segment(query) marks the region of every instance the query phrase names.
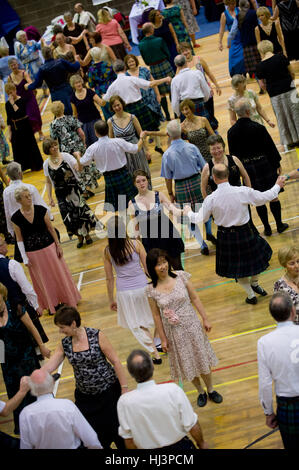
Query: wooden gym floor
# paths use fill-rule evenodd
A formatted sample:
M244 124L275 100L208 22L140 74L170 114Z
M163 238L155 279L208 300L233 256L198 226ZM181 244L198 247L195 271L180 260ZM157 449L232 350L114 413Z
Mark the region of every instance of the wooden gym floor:
M260 277L260 283L270 294L264 298L259 297L257 305L251 306L244 303L246 295L234 281L218 277L215 273L215 248L209 243L210 257L202 256L195 240L187 241L184 259L185 270L192 274L192 280L205 307L212 327L209 337L219 361L213 372L215 389L223 395L223 403L219 405L209 402L202 410L196 406L197 393L191 383L183 383L184 388L199 419L205 437L211 449L241 449L271 430L265 426L265 418L258 399L257 340L274 328L274 323L268 311L268 305L274 282L284 273L277 260L278 249L282 246L298 243L298 225L299 217L298 204L299 184L293 181L287 183L285 192L280 196L283 220L289 224L289 229L281 235L277 233L271 211L269 215L274 234L267 239L273 250L270 267ZM131 333L117 326L117 313L109 310L102 256L106 241L93 235L94 245L76 249L76 236L69 242L57 205L53 208L54 224L61 233L64 256L82 294L82 299L78 308L82 315L83 325L101 329L108 337L124 364L131 350L140 346ZM206 60L222 89L222 96L215 96L215 114L219 121L219 132L226 140L226 133L230 126L227 108L227 100L232 93L228 71L228 49L220 53L217 48L218 35L199 39L201 48L196 52ZM73 370L66 359L63 366L56 396L73 400L74 385ZM295 150L285 153L283 147L279 145L278 128L267 128L282 154L283 173L298 167L298 156ZM150 167L155 190L166 192L164 180L160 176L161 155L154 152L154 147L151 143L152 161ZM47 346L53 351L61 338L52 318L45 314L41 320L50 340ZM101 177L95 196L87 201L100 218L104 197L104 183ZM252 447L256 449L283 449L278 431ZM34 184L41 194L45 195L45 179L42 171L35 173L25 172L24 182ZM160 382L170 381L167 355L163 354L163 364L155 367L155 381ZM43 114L43 130L45 135L49 135L49 124L52 119L48 100L43 99L40 104ZM11 416L0 419L0 430L13 434L13 421ZM259 98L272 120L276 122L268 95L264 95ZM0 399L7 400L4 382L0 374ZM262 233L261 222L253 208L253 220ZM250 80L248 88L258 91L257 82ZM130 388L135 388L135 382L127 375ZM4 104L0 104L1 113L5 116ZM166 150L166 139L162 138L162 147ZM12 246L8 252L12 256ZM214 235L217 228L213 227ZM299 70L297 66L297 79Z

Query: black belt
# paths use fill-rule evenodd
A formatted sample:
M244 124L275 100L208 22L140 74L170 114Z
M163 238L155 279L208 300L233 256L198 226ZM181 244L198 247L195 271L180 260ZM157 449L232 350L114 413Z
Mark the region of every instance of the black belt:
M127 168L126 165L121 168L117 169L104 172L103 173L104 177L106 175L109 175L119 173L126 169Z
M181 179L175 179L175 182L181 182L192 179L193 178L200 175L200 173L195 173L197 174L194 174L188 177Z
M234 226L228 227L218 226L218 230L220 231L227 232L236 232L241 231L245 229L251 229L251 228L249 224L250 223L246 223L246 224L238 226Z

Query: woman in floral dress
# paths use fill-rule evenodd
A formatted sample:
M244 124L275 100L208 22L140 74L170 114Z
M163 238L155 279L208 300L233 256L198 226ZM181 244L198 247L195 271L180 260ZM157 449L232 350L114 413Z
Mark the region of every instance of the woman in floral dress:
M156 327L158 331L163 351L168 353L171 378L175 380L184 380L191 381L199 393L197 400L198 406L202 407L206 405L208 396L215 403L222 403L222 396L213 389L211 367L217 364L217 359L214 352L204 331L210 332L211 327L203 307L190 280L190 274L183 271L171 271L168 255L161 250L154 248L147 255L147 267L152 283L146 288ZM193 307L192 302L202 318L204 330ZM208 395L201 386L200 375L207 387Z
M97 220L93 213L82 196L82 190L79 184L77 172L78 166L75 158L68 153L60 152L57 141L50 139L46 139L43 144L43 152L50 157L43 164L49 201L50 206L55 206L52 196L52 187L54 186L56 197L63 222L65 225L70 238L73 234L78 235L78 241L77 248L82 248L84 237L87 245L91 244L92 240L89 233L95 226Z
M0 115L0 160L2 163L3 164L8 164L7 157L9 157L10 153L8 144L4 134L5 124L4 120L1 114Z
M85 135L81 127L81 122L76 118L72 116L64 115L64 106L62 102L58 101L54 101L51 106L51 110L55 117L55 118L50 125L50 135L53 140L58 140L61 152L69 153L75 157L79 166L79 170L81 170L79 160L85 151ZM94 194L91 190L98 187L97 181L101 175L93 162L89 165L84 167L83 168L79 175L80 183L84 192L84 197L87 198L93 196Z
M25 31L18 31L16 35L17 43L16 41L15 50L16 55L24 66L26 71L29 75L32 81L34 81L41 65L42 65L42 61L40 57L39 52L43 44L43 40L39 43L33 40L28 40L27 36Z

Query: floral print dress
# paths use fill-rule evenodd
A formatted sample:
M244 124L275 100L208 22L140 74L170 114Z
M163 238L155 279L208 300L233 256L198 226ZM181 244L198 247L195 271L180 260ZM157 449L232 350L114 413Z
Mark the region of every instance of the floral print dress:
M169 348L168 353L170 368L170 373L173 380L180 379L190 381L202 374L206 375L210 373L211 367L216 365L218 361L200 321L192 305L186 285L191 276L189 273L182 271L176 271L177 276L174 287L170 293L160 292L155 288L151 284L147 286L147 295L155 300L161 313L161 317Z
M28 73L32 81L34 81L39 70L42 64L42 61L39 54L39 50L41 50L41 44L33 40L28 40L25 45L17 41L16 48L16 55L23 64L27 73Z
M69 236L76 235L85 236L95 227L97 219L85 201L82 195L82 190L72 170L66 161L62 161L61 165L56 169L48 167L49 176L53 184L59 208L63 222L65 225Z
M60 151L72 154L75 152L80 152L82 157L85 151L85 146L77 132L82 126L81 122L75 117L67 115L54 119L50 126L50 134L52 138L58 140L60 149ZM101 173L98 171L94 162L89 165L84 167L81 173L79 174L80 184L84 192L88 188L94 189L98 187L98 183L97 180L101 177Z
M9 146L6 139L3 131L5 128L5 123L3 118L1 114L0 115L0 160L2 161L6 159L10 156Z

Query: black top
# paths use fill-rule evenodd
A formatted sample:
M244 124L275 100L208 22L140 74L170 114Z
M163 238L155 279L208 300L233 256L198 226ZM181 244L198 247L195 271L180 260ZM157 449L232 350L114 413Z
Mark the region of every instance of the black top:
M79 62L71 63L63 59L48 59L50 60L45 60L44 64L40 68L37 74L34 82L29 85L28 89L33 90L42 86L43 81L45 81L50 91L55 91L55 90L65 86L70 86L68 83L69 73L76 73L80 68Z
M9 101L6 102L5 105L7 117L7 125L11 125L13 132L17 127L18 129L18 121L16 120L24 118L27 116L26 109L26 103L24 99L20 98L15 101L15 103L19 109L15 111L13 107ZM17 122L13 123L13 120Z
M240 31L240 35L242 46L244 47L257 44L255 34L255 27L258 26L258 21L257 16L255 10L248 10L244 19L241 25L241 29L239 26ZM238 19L239 15L237 15Z
M235 186L241 186L240 176L240 172L239 168L236 164L231 155L227 155L228 163L229 176L228 181L230 185ZM212 174L212 170L214 166L214 164L212 160L211 159L208 163L209 167L209 177L208 184L212 191L215 191L217 188L217 186L213 179Z
M293 89L292 82L293 80L288 69L289 61L284 55L280 54L276 54L271 57L267 59L260 62L257 66L256 71L256 75L258 79L265 79L267 91L270 97L273 97L287 92Z
M78 37L82 33L83 27L77 23L75 23L75 29L71 31L70 32L66 24L65 27L64 25L63 32L66 37ZM76 44L74 44L75 49L78 55L80 55L82 59L84 58L87 53L86 47L83 39Z
M276 28L274 23L272 23L271 28L271 30L269 36L259 24L258 26L260 34L261 41L266 40L267 40L271 41L274 47L274 54L280 53L282 52L282 48L278 40L278 38Z
M165 18L164 18L162 22L162 24L159 28L155 28L154 32L154 36L159 37L160 37L165 40L166 43L169 48L174 42L174 40L169 27L169 20Z
M79 122L86 123L96 120L101 119L99 112L94 103L93 97L97 94L91 89L87 87L86 92L87 90L86 97L82 100L78 99L74 92L71 97L71 101L75 106L77 110Z
M299 26L299 9L296 0L289 0L277 2L277 6L279 10L279 18L283 32L290 32L298 30ZM298 43L297 46L298 48Z
M54 240L48 229L44 220L45 215L47 210L44 206L34 205L34 216L32 224L24 217L20 210L16 211L11 218L12 222L16 224L20 229L22 234L25 250L29 252L40 250L47 247L52 244Z
M266 157L272 167L277 168L280 166L281 157L272 139L265 126L251 120L250 118L245 117L243 118L239 118L237 121L228 131L227 138L228 136L229 153L239 158L242 163L244 159L251 159L262 155Z

